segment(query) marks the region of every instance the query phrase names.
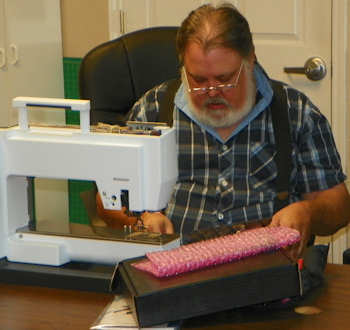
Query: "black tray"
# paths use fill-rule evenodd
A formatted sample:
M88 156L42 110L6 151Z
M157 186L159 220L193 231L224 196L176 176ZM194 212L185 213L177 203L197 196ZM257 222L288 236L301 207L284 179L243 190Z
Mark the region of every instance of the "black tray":
M297 265L291 261L280 252L263 254L236 262L230 263L167 278L159 279L148 273L136 269L130 265L144 258L129 259L119 263L111 286L112 290L126 293L129 297L135 318L140 327L149 326L235 308L273 301L289 297L294 297L300 295L299 275Z

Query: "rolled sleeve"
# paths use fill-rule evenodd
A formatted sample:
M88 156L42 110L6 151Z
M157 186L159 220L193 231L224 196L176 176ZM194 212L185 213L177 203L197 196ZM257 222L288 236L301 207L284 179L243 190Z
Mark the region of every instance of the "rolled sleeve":
M340 183L345 181L346 177L342 169L340 156L337 150L331 128L325 116L307 99L304 104L301 118L302 122L300 126L300 133L298 137L298 150L296 158L297 162L296 166L297 170L296 177L296 190L301 194L328 189Z
M159 115L159 102L163 96L165 92L167 87L167 83L166 82L153 88L145 93L134 105L130 113L129 120L137 121L150 122L154 122L158 121Z

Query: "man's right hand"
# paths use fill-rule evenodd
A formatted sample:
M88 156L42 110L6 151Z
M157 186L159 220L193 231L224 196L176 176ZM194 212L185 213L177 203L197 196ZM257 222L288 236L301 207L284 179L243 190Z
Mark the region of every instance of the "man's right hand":
M97 214L108 226L109 227L118 229L122 229L124 225L135 225L138 219L134 216L130 216L127 211L126 207L122 207L122 209L120 210L110 210L104 209L103 204L101 197L99 193L97 193L96 196L96 206Z
M172 223L169 218L168 218L163 214L160 212L144 212L141 216L144 225L147 229L147 231L151 232L155 232L169 234L173 234L174 232L174 228Z

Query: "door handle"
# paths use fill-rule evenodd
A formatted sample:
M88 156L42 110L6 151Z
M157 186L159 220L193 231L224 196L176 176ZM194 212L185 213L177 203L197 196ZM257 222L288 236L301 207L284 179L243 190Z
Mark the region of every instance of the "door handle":
M316 81L321 80L325 77L327 73L327 69L326 64L320 57L311 57L305 62L304 67L285 67L283 71L289 74L305 74L309 80Z
M12 60L10 62L11 65L15 65L18 61L19 57L18 59L18 49L16 45L14 44L10 44L9 47L10 51L11 49L12 55Z
M5 51L3 48L0 48L0 69L1 69L5 66L6 62L6 58Z

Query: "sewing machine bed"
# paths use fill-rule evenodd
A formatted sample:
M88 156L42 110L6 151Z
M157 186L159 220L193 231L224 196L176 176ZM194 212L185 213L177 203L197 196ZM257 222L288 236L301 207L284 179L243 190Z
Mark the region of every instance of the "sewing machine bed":
M88 224L70 224L70 231L51 231L47 229L45 230L32 230L27 227L24 227L18 230L17 233L37 235L36 234L55 236L61 236L63 235L67 237L92 239L110 241L116 241L130 243L147 244L155 246L162 246L177 240L179 235L175 234L169 234L153 233L141 231L123 231L123 230L106 227L102 227L92 226Z
M157 278L150 274L136 269L131 265L144 258L129 259L119 263L111 288L118 292L122 292L128 296L136 319L140 327L144 327L216 312L241 307L262 303L300 295L300 285L297 265L291 261L280 252L274 252L251 257L243 260L167 278Z

